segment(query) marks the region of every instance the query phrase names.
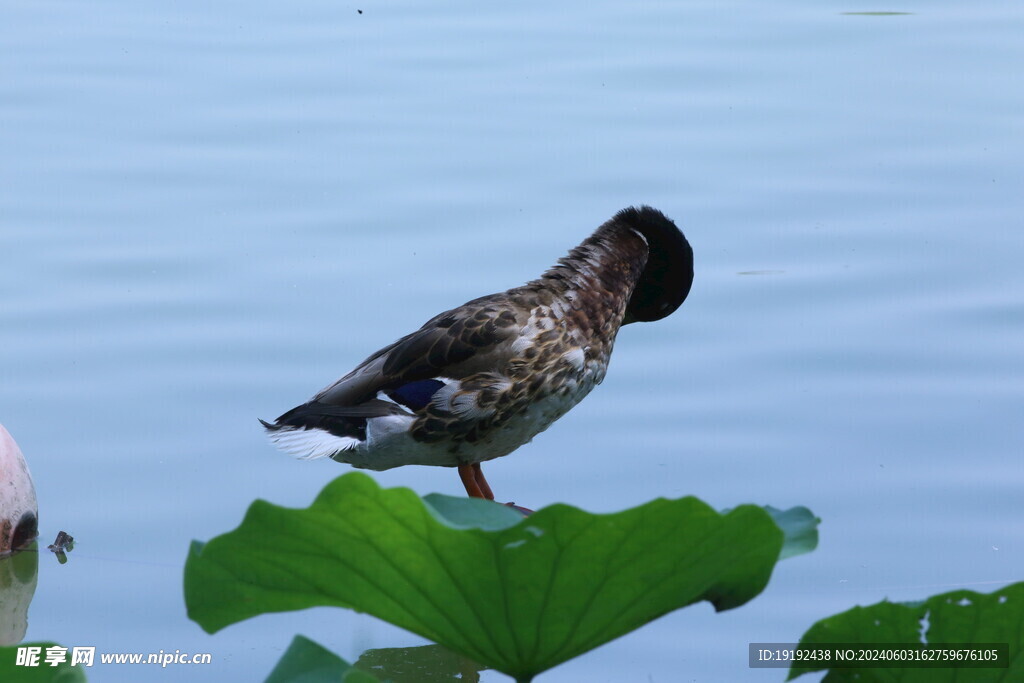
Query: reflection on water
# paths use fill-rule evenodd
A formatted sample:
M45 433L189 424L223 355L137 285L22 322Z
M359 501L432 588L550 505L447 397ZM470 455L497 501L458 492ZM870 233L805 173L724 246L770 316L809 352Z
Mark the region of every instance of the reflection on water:
M15 645L24 639L28 624L28 610L36 591L39 559L39 553L35 543L28 548L0 560L0 645Z
M0 645L13 645L19 643L24 639L28 624L28 612L37 588L40 552L38 542L33 542L28 546L0 558ZM66 553L74 549L74 539L61 530L53 544L49 545L47 549L55 555L59 564L67 564Z

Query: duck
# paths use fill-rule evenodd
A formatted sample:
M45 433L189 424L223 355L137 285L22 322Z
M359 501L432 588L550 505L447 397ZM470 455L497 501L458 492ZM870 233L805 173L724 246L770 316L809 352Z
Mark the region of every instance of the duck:
M480 464L509 454L542 433L603 381L619 329L624 325L661 320L676 311L689 294L694 277L692 247L676 224L659 210L642 204L619 211L538 278L503 292L483 296L434 316L415 331L382 348L312 398L270 422L260 420L270 441L289 455L308 460L326 458L358 468L379 471L406 465L455 467L469 497L495 500Z

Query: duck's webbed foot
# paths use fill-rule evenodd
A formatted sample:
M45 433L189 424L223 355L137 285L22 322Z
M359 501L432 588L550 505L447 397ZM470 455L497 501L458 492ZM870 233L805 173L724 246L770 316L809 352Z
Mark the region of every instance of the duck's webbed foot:
M469 497L479 498L489 500L494 500L494 496L489 485L484 477L480 463L475 463L470 465L459 465L458 469L460 477ZM516 510L525 516L532 514L532 510L517 505L513 502L509 502L504 504Z
M519 512L525 516L531 515L534 511L530 509L517 505L513 502L509 502L504 504Z

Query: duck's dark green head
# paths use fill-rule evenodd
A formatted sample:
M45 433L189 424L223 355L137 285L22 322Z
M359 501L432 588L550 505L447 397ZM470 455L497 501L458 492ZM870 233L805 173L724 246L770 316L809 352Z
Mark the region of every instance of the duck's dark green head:
M693 252L685 237L672 221L659 211L648 206L627 208L617 213L613 220L638 232L647 240L649 254L647 262L627 306L623 324L660 320L674 312L688 296L693 280Z

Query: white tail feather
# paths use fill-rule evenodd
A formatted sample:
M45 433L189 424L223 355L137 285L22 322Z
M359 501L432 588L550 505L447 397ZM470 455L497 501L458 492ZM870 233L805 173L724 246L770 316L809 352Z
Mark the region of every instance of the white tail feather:
M356 438L344 436L338 436L317 428L307 429L287 427L277 430L268 432L268 438L281 450L299 459L308 460L330 457L342 452L353 449L362 442Z

